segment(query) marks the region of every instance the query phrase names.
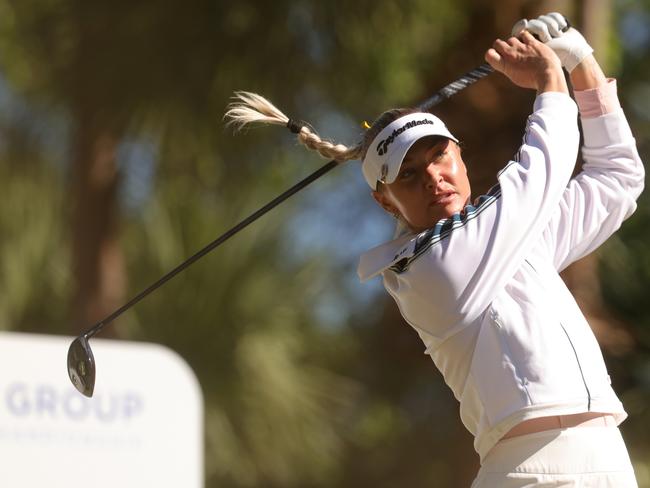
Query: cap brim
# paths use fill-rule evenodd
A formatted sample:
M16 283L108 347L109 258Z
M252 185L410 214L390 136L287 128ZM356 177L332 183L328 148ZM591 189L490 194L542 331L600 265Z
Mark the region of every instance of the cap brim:
M370 144L363 161L362 168L364 176L371 188L375 189L378 181L389 184L395 181L406 154L417 141L425 137L432 136L443 137L458 142L456 138L451 134L443 122L433 114L416 112L406 115L395 120L379 132Z

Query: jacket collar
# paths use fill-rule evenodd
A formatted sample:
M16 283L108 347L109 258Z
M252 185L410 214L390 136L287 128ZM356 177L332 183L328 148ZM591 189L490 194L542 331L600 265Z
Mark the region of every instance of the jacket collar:
M373 248L361 255L357 271L360 280L364 282L374 277L400 260L410 256L414 253L417 235L406 233L393 240Z

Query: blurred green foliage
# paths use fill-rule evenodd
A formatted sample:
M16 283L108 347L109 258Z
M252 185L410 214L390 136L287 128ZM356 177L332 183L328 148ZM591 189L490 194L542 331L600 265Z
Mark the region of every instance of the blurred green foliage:
M70 266L72 160L87 112L95 124L110 129L120 140L115 163L119 174L120 241L129 278L123 297L128 298L322 163L300 148L280 129L253 129L237 137L223 127L222 115L233 91L243 89L264 93L290 116L310 121L321 134L352 144L361 135L360 120L372 119L386 108L414 103L478 63L490 41L520 17L538 15L538 2L504 9L505 2L356 1L216 1L0 0L0 183L5 199L0 211L0 328L63 334L79 332L71 323L69 303L75 278ZM206 400L206 487L468 486L477 468L470 437L458 420L457 405L412 333L377 286L356 283L356 255L390 234L390 224L371 203L357 167L350 163L290 200L139 304L115 325L120 338L160 342L178 351L197 372ZM629 323L636 344L631 354L608 359L631 417L626 424L642 486L650 486L650 312L645 303L650 276L648 241L649 199L643 196L637 214L602 252L604 294L615 311ZM466 135L468 156L476 161L477 185L490 178L517 145L531 95L516 91L495 76L440 107ZM620 60L620 89L643 155L649 152L650 128L647 102L650 41L641 31L629 38L629 23L648 30L649 5L621 2L613 32L628 31L612 45Z

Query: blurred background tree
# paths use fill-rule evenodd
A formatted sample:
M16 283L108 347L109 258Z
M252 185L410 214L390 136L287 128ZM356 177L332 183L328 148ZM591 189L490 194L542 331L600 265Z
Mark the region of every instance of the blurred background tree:
M0 328L64 334L78 333L323 162L301 150L283 130L255 129L236 137L223 128L222 116L233 90L244 89L263 93L294 117L310 121L321 134L351 145L362 135L359 123L390 107L414 104L482 61L485 49L518 19L557 9L567 14L595 46L597 57L619 81L622 98L643 155L648 154L650 11L648 2L439 1L216 1L0 0L0 183L6 201L0 210ZM468 487L479 465L470 436L460 423L455 400L378 282L360 286L355 271L358 254L389 236L391 224L372 203L356 162L348 164L313 185L138 305L111 330L119 338L160 342L180 352L201 380L206 404L206 486L378 486ZM650 207L644 195L635 215L603 250L565 275L600 337L613 377L631 416L622 429L629 440L641 486L650 486L650 312L645 303L650 275L647 223ZM476 193L486 189L516 149L534 97L495 74L441 106L437 112L463 140Z

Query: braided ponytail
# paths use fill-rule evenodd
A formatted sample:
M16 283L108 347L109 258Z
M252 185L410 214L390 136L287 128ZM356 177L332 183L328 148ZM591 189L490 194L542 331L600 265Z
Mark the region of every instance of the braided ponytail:
M322 138L307 125L289 118L266 99L258 94L240 91L235 93L235 101L230 104L224 117L228 119L227 125L234 125L239 131L246 125L254 122L286 126L291 132L296 133L299 142L308 148L317 152L326 159L335 160L340 163L350 160L361 158L362 148L360 144L352 147L348 147L342 144L335 144Z

